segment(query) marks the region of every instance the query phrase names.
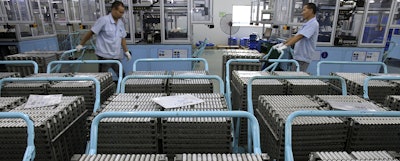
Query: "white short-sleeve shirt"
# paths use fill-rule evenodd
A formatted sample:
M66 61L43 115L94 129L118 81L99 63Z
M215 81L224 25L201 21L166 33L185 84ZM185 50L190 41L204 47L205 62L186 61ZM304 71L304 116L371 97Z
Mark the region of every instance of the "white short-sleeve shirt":
M304 37L297 42L296 43L294 49L294 54L293 56L295 60L303 61L309 63L311 62L312 55L315 54L316 50L316 46L318 38L319 30L319 24L316 19L315 17L305 23L302 27L298 32L297 34L300 34L304 36Z
M122 38L125 38L127 34L125 30L124 24L121 19L118 19L117 24L113 19L111 14L107 15L99 18L91 29L92 32L96 34L96 55L106 58L113 59L121 59L123 56L123 51L121 43Z

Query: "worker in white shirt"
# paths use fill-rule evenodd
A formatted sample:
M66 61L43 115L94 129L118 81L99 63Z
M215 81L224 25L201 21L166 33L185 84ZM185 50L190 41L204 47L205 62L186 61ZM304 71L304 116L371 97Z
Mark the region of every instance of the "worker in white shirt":
M272 47L282 52L289 46L291 46L295 44L294 49L293 58L299 62L300 66L300 71L306 71L309 65L312 60L312 55L314 55L316 51L316 45L318 37L319 31L319 24L316 19L316 15L317 9L316 5L313 3L307 3L303 8L302 15L305 21L306 21L294 37L289 38L286 42L275 45ZM294 70L294 68L291 69Z
M131 59L131 54L127 47L125 38L127 34L125 30L124 23L121 19L125 11L125 8L123 3L119 1L114 1L111 6L111 13L105 16L100 17L93 26L90 31L85 34L80 43L76 48L79 52L82 49L84 44L95 34L97 35L96 40L96 47L95 52L99 60L120 60L126 57L128 61ZM113 64L110 63L106 64L99 64L99 72L107 72L110 67L114 70L115 73L119 74L119 68L118 64Z

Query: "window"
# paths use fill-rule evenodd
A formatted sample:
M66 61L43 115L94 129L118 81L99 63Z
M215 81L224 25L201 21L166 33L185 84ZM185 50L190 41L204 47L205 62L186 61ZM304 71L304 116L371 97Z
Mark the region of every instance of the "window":
M233 26L254 26L258 27L257 26L258 25L251 25L250 24L251 6L235 5L233 5L232 13L233 11L232 18L233 16L232 20ZM264 19L266 18L270 18L270 15L264 15ZM261 18L261 8L259 14L260 20ZM262 27L262 24L260 24L258 26Z

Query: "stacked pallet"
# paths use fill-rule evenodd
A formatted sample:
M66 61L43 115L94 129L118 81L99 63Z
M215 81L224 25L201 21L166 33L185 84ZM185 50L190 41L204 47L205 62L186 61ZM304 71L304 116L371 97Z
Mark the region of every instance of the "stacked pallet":
M158 126L159 122L159 118L105 118L100 121L98 135L98 152L105 154L132 154L157 153L159 148L159 143L158 136L159 130ZM146 111L160 111L162 108L150 99L163 96L166 94L158 93L127 93L123 94L116 94L110 97L102 106L98 113L93 113L88 120L90 124L92 118L94 118L99 113L104 112L123 112Z
M11 82L5 83L3 87L1 92L2 96L13 97L28 96L31 94L35 94L44 95L49 94L47 90L52 83L54 83L55 82L45 81L17 81L15 82ZM26 77L28 78L43 77L70 77L71 75L72 74L64 73L49 73L51 74L43 73L37 73L39 74L34 74Z
M324 94L328 94L330 86L326 83L318 79L286 79L282 81L285 83L287 87L287 92L285 92L289 95L309 95ZM305 72L281 71L275 71L274 70L273 75L282 76L309 76L311 75Z
M231 118L219 117L182 117L176 118L170 117L172 118L162 118L161 126L162 132L162 139L163 153L170 155L185 153L228 153L232 151ZM220 94L196 93L189 93L192 95L205 101L199 104L193 105L172 109L166 109L163 111L227 111L227 107L225 99ZM175 95L181 95L185 93L176 93Z
M168 80L168 93L213 93L213 84L211 80L207 79L180 79L172 78ZM186 76L195 75L208 75L208 71L197 70L199 71L172 71L171 75L173 76L188 75Z
M30 60L35 61L38 65L39 69L39 73L46 73L47 68L48 64L52 61L58 60L60 55L61 55L59 51L45 52L41 51L37 51L35 52L23 53L11 55L5 57L5 60ZM9 64L7 65L6 66L8 71L11 72L19 72L22 77L30 75L34 73L34 69L33 65L27 64Z
M398 92L396 90L396 85L386 81L378 80L370 80L368 84L368 95L370 99L379 103L383 103L387 95L393 95ZM356 95L363 95L364 80L369 76L363 73L342 73L336 72L338 73L332 73L332 75L341 77L345 79L347 86L347 87L349 94ZM340 86L337 81L332 83L336 85L334 86L340 87Z
M34 123L36 155L35 160L38 161L65 161L70 159L73 154L84 152L86 143L85 136L85 127L84 125L87 112L84 105L83 97L62 97L61 102L59 105L45 107L29 108L25 108L25 104L21 105L9 111L12 112L21 112L26 114L31 118ZM25 152L27 134L26 133L26 123L20 119L2 119L0 122L0 142L5 148L0 148L0 160L21 160Z
M93 111L95 100L96 93L95 88L95 83L92 81L61 81L50 84L47 90L47 94L62 94L66 96L82 96L84 97L87 109L90 113ZM100 103L104 102L110 96L115 92L116 86L113 82L111 73L75 73L72 77L92 77L97 79L100 83Z
M125 84L125 92L128 93L165 93L167 92L166 88L167 84L167 79L128 79ZM134 71L129 75L150 75L155 76L162 75L166 75L169 73L166 71Z
M223 75L222 79L226 77L226 64L228 60L233 59L260 59L265 55L261 53L260 53L256 50L234 50L230 49L232 50L223 50L222 70ZM241 62L232 62L230 65L229 70L230 68L229 74L230 72L230 78L232 78L232 71L234 70L238 70L257 71L261 71L262 67L262 63Z
M255 114L260 123L261 139L261 144L263 152L267 152L272 159L283 160L284 158L284 133L285 123L288 115L295 111L302 110L320 110L320 104L312 99L308 96L300 95L264 95L259 97L259 107L255 110ZM295 119L292 125L292 130L293 136L292 136L294 156L295 160L307 160L310 152L323 149L323 151L328 150L344 150L347 138L348 124L340 118L334 117L300 117Z
M232 74L231 84L232 102L232 110L238 110L247 111L248 107L247 96L247 89L248 81L254 76L267 76L271 75L267 72L255 71L238 71L234 70ZM286 94L286 86L278 80L274 79L257 79L252 82L252 93L253 107L256 108L258 107L258 97L261 95L281 95ZM247 119L241 118L240 124L240 128L239 145L243 146L247 145ZM234 123L236 124L236 120Z
M309 161L367 161L365 160L372 161L398 161L399 155L397 152L391 151L354 151L350 153L343 151L328 151L326 152L314 152L310 154L310 158Z

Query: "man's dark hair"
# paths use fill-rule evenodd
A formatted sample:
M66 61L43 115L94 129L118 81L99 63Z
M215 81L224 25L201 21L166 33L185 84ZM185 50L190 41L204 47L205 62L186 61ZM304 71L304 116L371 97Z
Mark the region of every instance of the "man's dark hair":
M118 9L119 5L120 6L124 7L124 4L120 1L114 1L111 6L112 9Z
M308 9L312 9L313 10L313 14L316 14L317 11L317 7L315 3L307 3L306 5Z

